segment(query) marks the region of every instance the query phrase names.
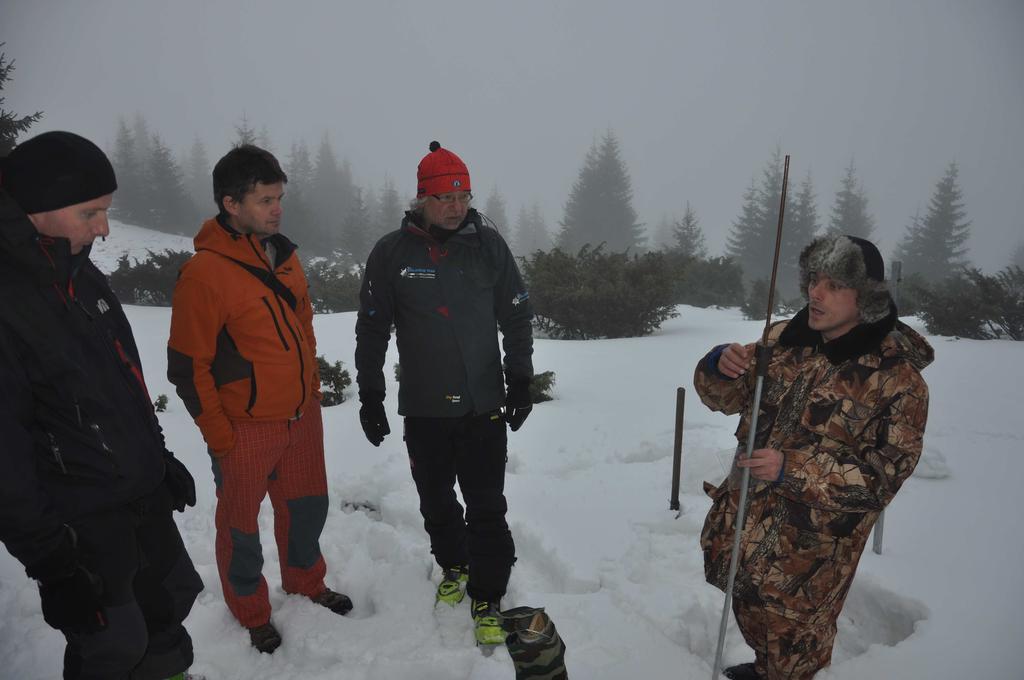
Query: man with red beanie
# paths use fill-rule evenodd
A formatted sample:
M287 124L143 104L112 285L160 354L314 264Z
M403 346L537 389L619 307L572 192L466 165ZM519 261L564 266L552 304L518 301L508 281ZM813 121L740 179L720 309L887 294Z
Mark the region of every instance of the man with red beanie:
M261 501L269 494L273 510L283 589L343 616L353 607L350 598L325 586L326 565L318 542L327 517L328 502L315 337L306 280L293 242L279 233L286 176L275 157L264 149L245 144L229 151L213 169L213 188L219 214L205 222L194 239L196 253L182 268L174 291L168 353L168 376L201 431L211 455L218 502L216 512L216 556L224 597L231 612L249 632L251 644L262 653L273 653L283 640L272 622L268 586L262 574L263 557L258 522Z
M195 488L189 471L168 451L147 389L132 330L104 275L88 259L93 239L109 234L107 213L117 186L111 162L92 142L69 132L48 132L21 143L0 164L0 439L0 540L39 585L43 619L66 637L63 678L81 680L181 678L193 660L192 641L182 625L203 585L186 551L171 513L195 504Z
M471 183L467 167L457 155L433 141L417 172L417 194L399 229L379 239L369 256L360 293L355 360L361 405L360 420L368 441L378 447L390 430L383 404L385 393L383 369L391 326L395 325L400 364L399 414L405 417L404 435L425 527L442 576L435 600L455 607L469 592L478 645L504 642L498 614L515 556L514 543L505 518L507 505L503 490L507 447L507 428L517 431L533 407L528 390L532 374L532 313L527 292L508 246L471 206ZM465 514L453 488L457 480L466 505ZM503 335L504 363L499 348L497 328Z

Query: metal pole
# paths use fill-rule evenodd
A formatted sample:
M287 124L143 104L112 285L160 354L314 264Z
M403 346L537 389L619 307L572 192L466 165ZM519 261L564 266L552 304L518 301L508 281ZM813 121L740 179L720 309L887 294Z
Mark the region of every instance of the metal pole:
M890 279L892 283L892 295L893 301L897 308L897 317L898 315L900 282L901 284L902 265L902 261L893 261L891 264L891 274ZM884 530L885 512L884 510L878 514L879 516L874 527L872 549L875 554L881 555L883 542Z
M765 327L763 332L761 345L757 348L756 369L756 379L748 434L744 458L749 459L753 454L763 381L767 373L771 350L768 346L768 338L774 306L774 296L787 191L790 156L786 154L771 279L769 287ZM745 523L746 501L748 493L750 474L750 468L743 468L741 478L740 494L734 526L734 532L725 598L720 625L715 658L713 668L712 680L717 680L720 674L724 643L738 562L742 533Z
M683 422L685 399L685 390L682 386L677 389L675 426L674 437L673 466L670 501L670 510L680 511L679 491L680 483L683 428Z

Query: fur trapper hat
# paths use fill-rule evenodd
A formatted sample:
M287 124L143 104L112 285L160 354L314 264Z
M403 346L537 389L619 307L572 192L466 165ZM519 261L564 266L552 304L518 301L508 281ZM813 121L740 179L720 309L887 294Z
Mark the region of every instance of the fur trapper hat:
M891 299L884 275L884 264L878 249L869 241L858 237L838 234L830 234L813 239L802 252L799 259L801 288L804 298L808 300L808 286L811 272L824 274L843 285L856 290L858 294L857 300L862 322L873 323L885 318L890 312Z

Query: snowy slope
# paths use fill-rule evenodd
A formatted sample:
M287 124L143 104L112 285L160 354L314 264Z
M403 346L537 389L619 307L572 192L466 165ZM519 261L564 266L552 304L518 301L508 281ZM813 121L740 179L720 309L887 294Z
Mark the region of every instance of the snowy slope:
M90 254L90 259L102 271L108 274L116 269L119 257L125 253L129 254L131 260L147 258L147 250L159 252L167 249L193 251L192 237L169 234L123 223L116 220L109 220L110 234L106 240L97 239L93 244Z
M710 501L700 492L701 480L720 481L731 457L735 419L708 412L692 392L692 367L714 343L757 338L761 324L743 320L738 312L680 307L681 315L652 337L588 342L537 340L535 368L556 371L555 401L539 405L519 433L511 434L506 488L518 558L504 605L545 606L567 642L569 677L586 680L709 677L723 596L704 582L697 536ZM1022 678L1014 650L1024 638L1020 565L1024 563L1024 531L1015 515L1017 482L1024 474L1024 429L1016 390L1024 376L1024 343L932 338L938 360L925 373L932 395L925 458L887 512L884 555L865 554L843 617L832 668L818 676L828 680ZM503 648L487 659L472 646L467 605L439 622L432 612L436 580L400 434L391 434L378 450L366 442L359 427L356 398L324 412L331 508L322 540L330 585L353 596L355 611L343 619L281 591L268 502L261 517L268 582L283 646L273 657L257 654L223 605L213 554L214 485L202 439L164 377L169 309L129 307L152 393L170 396L169 410L161 416L170 446L197 476L199 503L177 520L206 587L187 622L196 644L196 670L212 680L290 678L317 680L511 680L515 673ZM60 677L62 637L43 623L35 589L16 562L0 549L0 678L28 680ZM352 370L354 313L316 317L319 350ZM687 388L681 517L668 510L676 387ZM392 345L385 373L389 380L387 406L393 432L401 433L391 366L397 359ZM731 622L725 660L731 664L752 658ZM362 501L380 508L379 516L350 508Z

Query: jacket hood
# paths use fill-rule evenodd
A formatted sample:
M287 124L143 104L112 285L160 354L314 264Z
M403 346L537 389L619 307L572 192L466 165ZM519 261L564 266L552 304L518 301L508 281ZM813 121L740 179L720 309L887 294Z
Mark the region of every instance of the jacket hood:
M859 324L845 334L829 342L824 341L820 332L810 328L808 324L808 306L803 307L787 324L779 336L779 344L784 347L814 347L822 351L833 365L849 360L854 360L866 354L876 352L887 358L907 358L919 371L934 361L934 350L922 336L898 319L895 305L890 302L889 313L878 321Z
M914 365L920 371L934 361L934 350L927 340L908 325L898 321L894 330L887 335L881 346L883 356L904 357Z
M283 262L295 251L297 246L282 234L277 234L261 239L249 234L243 234L235 230L218 216L205 221L194 239L194 248L197 253L203 250L208 250L252 266L267 267L269 263L262 243L268 241L277 249L279 262Z

